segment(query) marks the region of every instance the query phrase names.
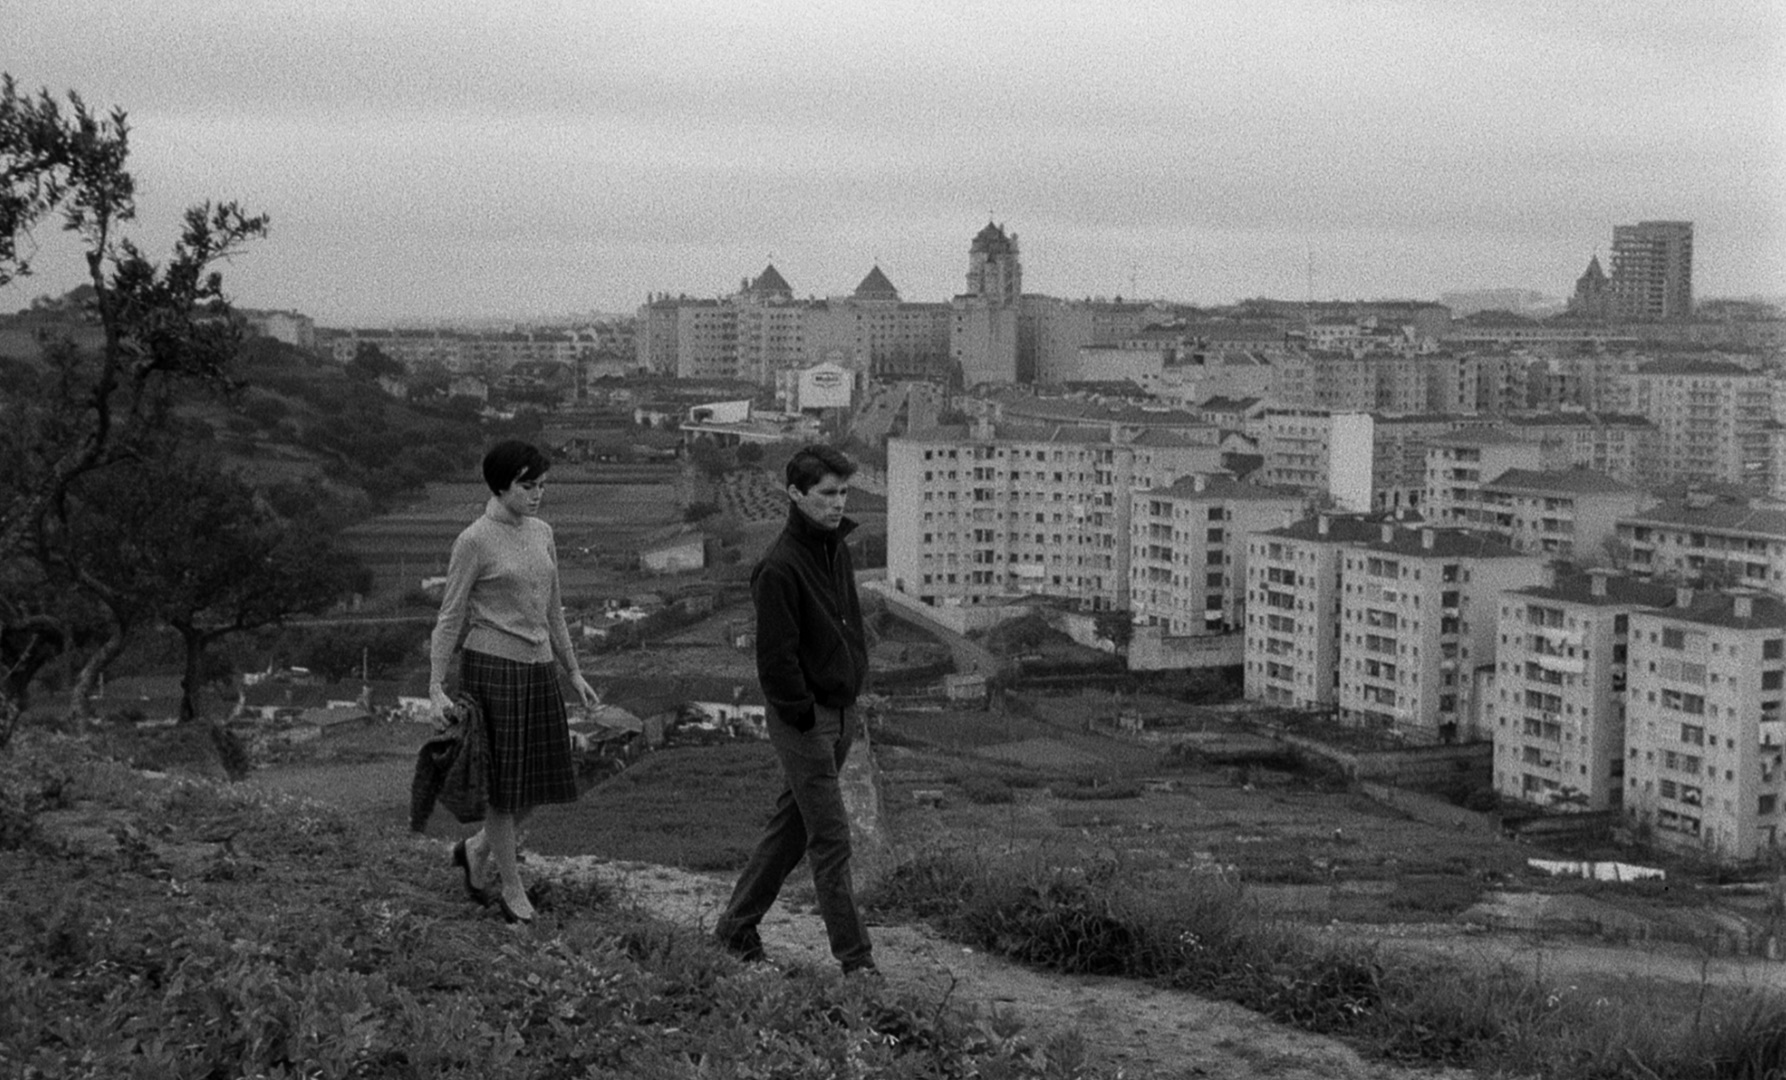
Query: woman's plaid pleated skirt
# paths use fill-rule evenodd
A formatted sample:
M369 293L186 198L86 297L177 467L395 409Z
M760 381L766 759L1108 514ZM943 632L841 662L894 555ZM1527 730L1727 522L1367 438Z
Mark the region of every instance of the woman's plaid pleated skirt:
M512 812L543 804L573 802L578 796L568 728L568 719L555 662L523 663L465 649L462 654L460 690L473 696L482 706L490 746L489 793L491 809Z

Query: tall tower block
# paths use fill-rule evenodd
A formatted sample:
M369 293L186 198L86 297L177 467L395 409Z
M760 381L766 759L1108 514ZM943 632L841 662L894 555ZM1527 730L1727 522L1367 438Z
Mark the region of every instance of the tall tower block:
M1651 221L1615 227L1609 288L1613 318L1628 321L1673 321L1691 318L1693 307L1692 272L1693 223L1681 221Z

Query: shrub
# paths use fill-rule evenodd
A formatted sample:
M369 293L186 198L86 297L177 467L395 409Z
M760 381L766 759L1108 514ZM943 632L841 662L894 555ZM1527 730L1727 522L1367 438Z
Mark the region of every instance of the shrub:
M970 802L979 805L1007 804L1015 801L1015 793L1010 786L1002 780L994 777L974 775L963 778L960 784L963 796Z
M1130 799L1140 797L1142 790L1139 781L1130 780L1085 783L1057 784L1050 789L1052 794L1061 799L1081 801Z

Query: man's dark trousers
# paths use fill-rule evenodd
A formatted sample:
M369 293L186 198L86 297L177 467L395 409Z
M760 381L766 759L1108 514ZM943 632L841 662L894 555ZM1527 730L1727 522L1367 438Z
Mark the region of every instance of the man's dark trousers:
M814 728L800 733L769 710L768 732L784 773L784 785L772 816L716 928L716 936L737 948L755 943L757 925L778 896L782 884L804 856L810 858L817 903L828 934L831 951L846 972L872 964L870 940L855 903L849 862L851 853L850 827L839 784L839 773L854 739L850 721L844 711L820 705L816 707Z

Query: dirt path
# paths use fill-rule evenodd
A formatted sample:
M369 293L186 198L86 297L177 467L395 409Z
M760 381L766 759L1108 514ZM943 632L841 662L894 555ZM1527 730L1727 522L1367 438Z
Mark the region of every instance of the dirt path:
M941 939L922 925L873 926L877 963L892 985L925 999L968 1004L1018 1024L1025 1035L1039 1042L1056 1033L1077 1031L1093 1064L1131 1080L1204 1077L1242 1080L1462 1080L1471 1074L1460 1071L1416 1071L1369 1063L1341 1043L1281 1026L1243 1008L1121 979L1046 975ZM617 887L647 910L672 923L704 930L711 928L729 891L730 879L642 863L616 863L588 857L553 858L530 856L540 878L594 876ZM775 963L825 969L831 964L818 914L796 893L776 905L760 929L766 947Z

